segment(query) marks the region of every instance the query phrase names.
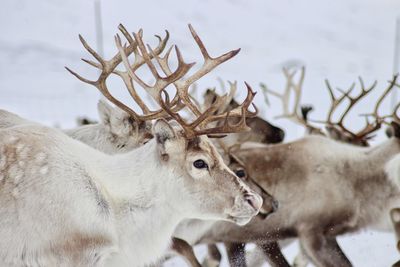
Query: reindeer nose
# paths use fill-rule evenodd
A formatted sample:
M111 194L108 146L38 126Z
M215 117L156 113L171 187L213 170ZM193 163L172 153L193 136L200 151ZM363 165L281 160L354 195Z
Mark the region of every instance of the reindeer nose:
M258 195L251 193L248 192L244 194L244 198L247 202L254 210L258 212L261 209L263 201L261 197Z

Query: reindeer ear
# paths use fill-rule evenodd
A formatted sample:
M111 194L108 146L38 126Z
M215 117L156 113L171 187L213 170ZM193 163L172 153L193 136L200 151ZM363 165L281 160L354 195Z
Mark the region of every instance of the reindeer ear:
M397 122L392 121L391 124L393 131L393 133L394 137L399 138L400 138L400 124Z
M99 100L97 107L98 107L98 111L101 122L106 125L109 125L113 110L113 107L108 104L105 100L101 99L102 100Z
M175 131L171 125L164 120L162 119L158 119L160 120L157 120L153 127L153 134L155 135L157 143L159 146L160 156L162 161L167 161L169 160L169 156L167 146L166 144L170 141L176 139L176 135Z
M163 145L168 141L176 138L176 134L175 131L171 125L163 119L158 119L160 120L157 120L153 127L153 131L155 136L156 136L157 143Z

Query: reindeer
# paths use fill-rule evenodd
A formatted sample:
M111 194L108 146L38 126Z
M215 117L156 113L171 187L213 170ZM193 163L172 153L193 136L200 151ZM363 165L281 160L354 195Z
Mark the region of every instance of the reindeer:
M395 136L379 146L368 148L357 147L341 143L319 136L311 136L285 144L254 148L243 148L234 154L244 162L251 177L263 187L269 189L280 204L280 208L269 219L262 221L257 218L253 219L246 227L228 227L229 224L219 223L198 242L230 241L235 242L257 242L275 261L273 266L283 266L288 264L282 255L276 259L279 246L275 241L290 237L299 237L300 242L307 254L316 266L351 266L350 262L345 256L336 242L335 237L340 234L352 232L366 227L378 225L383 228L390 229L389 210L399 204L399 190L385 174L385 164L394 156L400 152L400 144L398 138L400 129L394 122ZM362 135L367 136L378 127L374 124L382 124L383 120L374 111L375 123L370 123L357 135L361 141ZM375 110L377 111L384 98L396 84L397 75L378 101ZM308 209L299 209L295 207L296 203L301 203ZM396 110L391 116L397 119ZM317 197L306 197L313 195Z
M235 154L246 168L248 173L258 184L272 192L280 204L280 208L265 221L255 217L246 227L236 227L227 223L219 222L206 227L193 237L193 229L201 229L202 224L192 225L180 233L175 232L175 236L185 239L191 244L223 242L232 242L227 250L230 261L235 266L245 266L243 243L254 242L262 249L273 266L289 266L276 241L299 236L300 242L306 253L317 266L351 266L350 262L341 250L335 239L337 235L354 231L370 226L391 229L388 217L388 208L398 205L398 190L384 173L384 166L392 157L400 152L398 134L385 143L372 148L357 147L332 140L320 135L307 137L288 144L264 146L259 144L240 149ZM369 123L358 133L351 133L359 143L366 143L373 132L377 130L388 117L378 117L378 110L384 99L394 87L398 86L396 75L378 100L373 113L375 123ZM347 114L359 99L375 86L366 89L361 82L362 92L351 101L345 112ZM345 116L340 119L341 123L327 122L333 126L340 125L342 128ZM310 210L300 209L294 205L301 203ZM393 123L394 131L399 133L400 129L398 125ZM396 110L391 116L397 119ZM318 194L316 198L308 196ZM370 192L370 188L374 188L374 192ZM333 214L327 214L328 209ZM314 203L314 198L319 201Z
M121 25L120 29L130 44L122 46L120 38L116 35L116 44L119 51L111 60L104 60L80 37L83 46L100 63L84 60L102 71L96 82L88 80L70 70L79 79L97 87L106 98L117 104L138 121L170 117L180 125L179 129L160 119L153 126L154 138L145 145L128 153L113 156L102 153L68 137L60 131L35 124L23 124L0 129L0 170L2 185L0 193L0 214L3 218L0 233L0 263L5 266L31 265L35 266L142 266L156 260L168 245L174 227L184 218L221 219L245 225L257 213L261 205L261 198L251 190L226 166L214 147L205 135L224 134L248 129L244 119L252 113L248 109L254 96L249 86L247 98L239 108L228 114L212 115L217 105L197 114L192 124L183 119L178 112L185 106L194 111L200 110L194 103L184 97L184 88L177 88L177 93L171 101L165 89L169 84L179 83L189 85L219 64L236 55L238 51L233 51L216 58L211 58L192 26L188 26L205 59L203 67L186 80L182 78L189 70L192 65L184 62L177 47L178 68L164 77L159 75L151 59L150 54L162 65L162 59L146 49L142 39L142 31L129 35ZM145 88L161 108L140 115L113 97L107 88L106 81L122 61L130 79ZM135 64L141 57L157 81L153 86L145 84L136 74ZM208 123L231 117L241 117L240 123L233 125L226 123L217 127L207 128ZM127 57L135 53L135 61L131 66ZM215 192L215 197L210 197L209 192ZM139 105L140 98L134 98Z

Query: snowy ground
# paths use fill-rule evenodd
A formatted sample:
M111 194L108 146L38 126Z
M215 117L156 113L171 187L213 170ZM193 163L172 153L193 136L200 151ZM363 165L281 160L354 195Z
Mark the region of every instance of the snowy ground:
M214 56L238 47L243 48L237 57L219 68L211 75L200 83L200 87L217 85L216 77L222 77L226 80L238 80L240 85L246 79L256 90L261 80L277 90L283 89L282 66L307 65L303 102L315 104L314 118L322 118L329 100L322 81L328 77L333 84L346 88L361 74L368 83L376 79L381 82L378 89L383 90L384 82L391 77L393 68L394 32L395 18L400 15L400 2L396 0L345 0L329 1L259 0L247 1L241 0L131 1L116 0L102 2L105 51L107 57L115 52L113 36L119 23L123 22L128 29L135 30L142 26L147 40L154 44L153 34L161 34L165 28L171 32L171 43L178 43L187 61L200 60L200 55L190 36L186 24L192 23ZM25 117L51 125L74 127L76 117L82 115L96 116L96 105L99 95L96 90L79 82L64 70L64 65L69 66L88 76L93 76L96 72L78 60L86 56L76 36L80 33L95 47L93 1L37 0L2 0L0 10L0 107L17 113ZM371 232L365 232L341 238L340 242L345 251L356 266L388 266L399 257L394 247L394 235ZM262 97L258 95L256 101L261 110L261 115L271 120L279 111L279 104L273 102L271 107L266 108ZM285 129L289 140L301 136L303 129L283 120L272 121ZM290 259L297 252L297 246L293 245L284 251ZM351 127L359 128L364 121L353 115ZM358 111L371 111L371 101L366 100ZM168 266L183 266L182 262L175 258ZM126 93L119 89L116 94L126 98ZM200 247L195 251L204 255L204 248ZM121 85L114 80L112 85ZM377 140L384 138L381 134Z

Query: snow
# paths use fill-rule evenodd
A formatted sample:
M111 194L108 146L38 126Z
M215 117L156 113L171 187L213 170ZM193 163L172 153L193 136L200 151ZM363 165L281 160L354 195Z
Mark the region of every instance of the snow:
M218 85L216 78L221 77L226 80L238 80L240 88L244 88L243 81L248 82L257 90L259 82L264 82L276 90L283 90L284 80L281 70L282 66L303 65L307 66L303 103L311 103L317 108L311 117L322 119L329 101L324 85L324 79L328 77L335 86L346 88L360 75L369 83L375 80L379 81L377 94L384 89L386 80L391 78L393 66L395 20L400 14L400 2L396 0L346 0L328 1L310 0L306 1L284 0L277 1L269 0L222 0L150 1L115 0L102 2L105 54L108 58L116 52L113 37L121 21L131 32L143 27L146 40L153 45L157 42L153 34L163 34L164 28L171 32L171 43L178 43L186 60L201 62L201 56L191 37L186 25L191 22L213 55L217 55L239 47L242 49L238 56L223 65L199 83L199 88ZM63 127L73 127L77 116L86 115L97 118L96 105L99 95L95 88L80 82L65 71L64 66L68 66L88 77L95 77L96 71L78 59L82 57L89 57L82 48L77 37L80 32L95 48L94 14L93 1L30 0L2 0L0 11L0 107L17 113L24 117L50 125L59 125ZM369 231L340 238L341 245L355 266L388 266L400 257L395 249L393 234ZM268 108L263 102L263 98L260 94L255 98L262 115L286 130L288 141L303 135L303 129L286 120L273 120L280 110L280 104L271 97L272 105ZM120 81L113 80L110 85L116 95L128 99ZM370 112L374 98L368 98L353 113ZM350 126L356 129L362 126L363 120L352 114ZM297 253L297 245L293 244L284 251L290 259ZM183 262L175 258L167 266L182 266ZM197 253L204 255L204 247L196 248ZM388 100L382 113L390 111ZM382 132L375 142L384 138Z

